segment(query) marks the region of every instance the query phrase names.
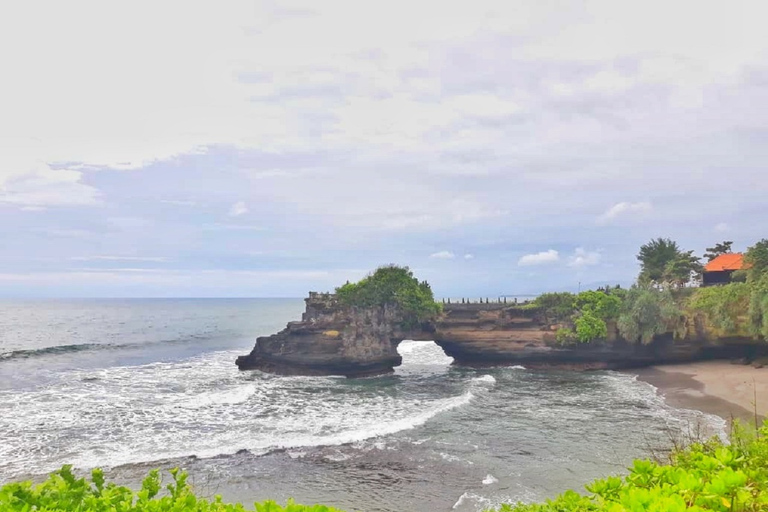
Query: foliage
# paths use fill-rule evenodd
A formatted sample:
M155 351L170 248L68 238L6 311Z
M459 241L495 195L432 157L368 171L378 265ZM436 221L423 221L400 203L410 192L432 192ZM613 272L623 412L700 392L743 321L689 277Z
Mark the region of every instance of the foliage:
M742 333L748 334L746 313L750 304L751 287L745 283L731 283L723 286L716 286L697 288L688 303L688 310L693 314L701 314L705 317L707 324L721 335L732 335Z
M579 341L583 343L587 343L597 339L603 339L607 337L607 326L605 321L596 315L593 311L585 310L574 320L575 331Z
M759 281L762 276L768 272L768 239L762 239L753 246L749 247L744 256L744 260L749 281L755 282Z
M731 250L733 243L732 241L725 241L721 243L717 243L714 247L706 248L706 252L704 256L709 263L719 256L725 254L729 254L733 252Z
M750 289L749 305L748 307L749 323L752 334L757 337L761 336L768 342L768 273L764 273L758 280L749 283Z
M594 314L594 316L603 320L609 320L617 318L620 312L622 300L618 294L609 293L601 291L584 291L577 295L574 301L574 307L580 311L584 312L588 311Z
M575 311L574 304L575 295L568 292L562 292L558 293L545 293L537 297L533 303L542 310L548 322L553 323L569 319Z
M768 510L768 423L765 423L757 436L748 434L744 431L735 431L729 445L718 440L694 444L673 454L671 464L664 465L646 460L635 460L626 477L615 476L595 481L586 486L587 495L581 495L572 490L542 504L503 505L498 512L703 512L707 511L764 512Z
M340 303L350 306L365 307L378 307L386 305L395 305L400 307L405 317L404 324L411 327L428 320L439 314L442 307L435 301L430 285L425 281L418 281L408 267L400 267L395 265L381 266L357 283L347 283L335 290Z
M682 251L677 243L667 238L657 238L641 246L640 252L637 257L641 264L641 271L637 281L640 285L667 283L675 286L682 287L691 280L691 276L701 274L703 268L698 257L694 256L693 251Z
M106 483L102 470L96 469L92 470L90 482L84 478L79 479L73 474L71 466L63 466L61 470L52 473L46 481L35 486L32 482L11 483L0 488L0 509L4 512L27 512L31 511L52 512L246 512L246 508L240 504L226 504L218 494L212 501L196 496L187 483L187 473L175 469L170 471L173 481L165 487L166 492L161 496L162 485L159 470L152 470L144 480L141 489L137 493L126 487ZM307 506L295 504L290 499L284 508L273 501L253 504L255 512L342 512L336 509L321 505Z
M556 331L555 336L556 342L561 345L567 345L572 344L578 341L577 336L573 329L565 327L561 327Z
M574 295L570 293L550 293L539 296L535 302L545 313L548 321L567 323L556 332L556 341L560 344L569 344L577 342L586 343L607 337L607 327L606 320L617 319L621 306L623 291L609 289L594 291L587 291Z
M672 295L668 290L660 290L653 288L635 286L627 292L617 323L620 335L631 342L639 341L644 344L649 344L655 336L676 329L680 320L681 312Z
M667 238L657 238L641 246L640 251L637 257L641 264L641 271L638 280L644 283L657 282L661 282L666 268L668 264L676 259L681 252L677 243Z
M703 271L703 267L700 262L700 258L696 257L691 250L684 252L680 252L674 259L667 263L662 277L662 281L681 288L691 281L692 276L699 276Z

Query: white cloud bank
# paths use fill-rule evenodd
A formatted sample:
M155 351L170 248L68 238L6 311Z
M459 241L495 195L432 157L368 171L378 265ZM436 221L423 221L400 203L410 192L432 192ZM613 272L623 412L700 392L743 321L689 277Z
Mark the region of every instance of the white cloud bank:
M525 255L520 258L518 262L518 266L530 266L554 263L555 262L559 261L559 254L557 250L550 249L550 250L532 254Z

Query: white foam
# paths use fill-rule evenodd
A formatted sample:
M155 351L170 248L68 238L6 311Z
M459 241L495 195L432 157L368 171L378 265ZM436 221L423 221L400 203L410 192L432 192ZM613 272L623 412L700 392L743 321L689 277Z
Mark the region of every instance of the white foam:
M495 378L491 375L482 375L482 376L472 379L473 382L490 384L494 384L497 382Z
M483 485L490 485L498 482L498 479L493 476L494 475L488 474L482 481Z
M320 378L282 378L234 370L232 363L235 353L228 351L207 354L182 361L110 368L98 374L98 380L83 381L82 377L95 375L93 371L73 370L63 375L61 381L48 386L24 391L0 391L0 403L14 411L13 415L0 415L0 458L3 474L9 477L21 474L48 472L68 462L80 468L140 463L194 455L203 458L236 453L243 449L258 454L284 448L300 454L303 447L349 444L388 435L421 426L436 416L469 403L474 396L470 390L460 394L426 399L422 395L386 394L377 386L351 388L347 380ZM374 450L387 448L383 443L372 443Z
M468 491L461 495L457 501L453 506L452 509L457 510L485 510L494 504L490 499Z

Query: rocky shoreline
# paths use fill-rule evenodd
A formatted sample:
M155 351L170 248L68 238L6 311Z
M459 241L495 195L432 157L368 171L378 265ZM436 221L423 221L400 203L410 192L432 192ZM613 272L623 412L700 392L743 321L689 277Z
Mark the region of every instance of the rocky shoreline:
M550 325L537 308L498 303L464 304L446 304L442 313L436 320L410 329L404 328L401 312L393 305L370 308L345 307L339 304L334 294L311 293L305 300L307 308L300 321L290 323L277 334L258 338L250 354L238 357L236 363L241 370L256 369L267 372L288 375L340 375L350 377L363 377L390 373L403 362L396 348L403 339L433 341L458 365L474 367L509 365L521 365L531 368L551 368L581 370L626 369L711 360L755 359L768 357L768 344L757 344L751 339L720 339L698 332L693 336L675 340L671 334L659 337L646 346L619 339L614 326L604 342L562 346L555 342L556 326Z

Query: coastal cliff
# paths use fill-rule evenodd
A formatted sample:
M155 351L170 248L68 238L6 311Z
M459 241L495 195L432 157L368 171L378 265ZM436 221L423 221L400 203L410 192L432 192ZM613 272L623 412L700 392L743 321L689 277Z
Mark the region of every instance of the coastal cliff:
M406 328L402 311L393 305L362 308L342 305L334 294L313 293L306 300L306 309L301 321L289 323L285 329L274 335L258 338L251 354L237 358L236 364L241 370L254 369L286 375L341 375L349 377L373 376L391 372L403 361L396 348L402 340L434 340L458 366L522 365L532 368L591 369L618 369L712 359L752 359L768 356L768 345L746 339L722 339L693 331L682 339L674 340L671 334L659 336L650 344L629 343L618 337L615 326L610 326L608 338L600 343L561 345L556 342L555 333L558 326L549 324L540 310L501 303L463 304L446 304L438 317L416 329Z

